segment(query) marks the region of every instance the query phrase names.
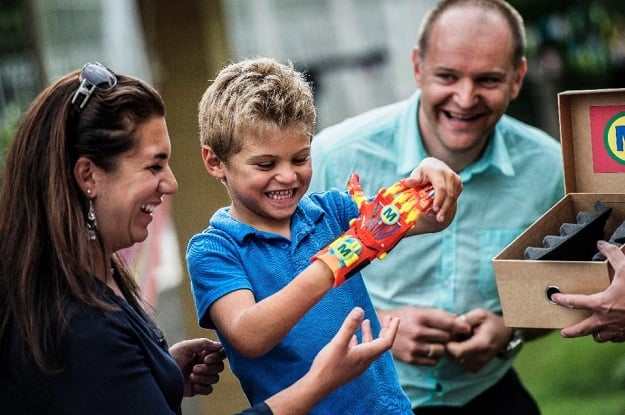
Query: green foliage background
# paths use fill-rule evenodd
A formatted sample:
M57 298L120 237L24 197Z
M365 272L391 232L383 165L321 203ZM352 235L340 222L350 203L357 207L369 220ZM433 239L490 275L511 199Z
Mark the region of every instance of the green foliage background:
M547 336L527 343L515 361L515 365L525 385L538 402L543 415L625 415L625 356L623 344L613 343L597 343L590 337L571 339L562 338L557 330Z
M11 106L5 114L6 116L2 123L0 123L0 184L4 176L4 163L6 150L12 138L21 116L21 110L16 106Z

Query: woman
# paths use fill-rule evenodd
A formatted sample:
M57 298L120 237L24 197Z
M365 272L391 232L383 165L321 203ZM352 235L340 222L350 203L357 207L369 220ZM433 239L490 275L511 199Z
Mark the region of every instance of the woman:
M163 102L157 91L139 79L118 75L98 63L89 63L46 88L34 101L22 119L8 153L0 197L0 395L0 408L8 413L89 414L179 414L181 397L210 393L224 365L221 344L205 339L193 339L173 345L168 351L164 337L144 309L137 284L116 251L146 239L153 212L166 196L177 191L177 183L169 164L171 151ZM252 414L284 414L305 412L335 388L359 375L376 358L390 347L398 328L398 319L388 319L378 339L373 340L368 322L362 322L362 343L358 345L353 336L363 319L362 311L354 309L335 338L320 353L307 375L289 388L246 412Z

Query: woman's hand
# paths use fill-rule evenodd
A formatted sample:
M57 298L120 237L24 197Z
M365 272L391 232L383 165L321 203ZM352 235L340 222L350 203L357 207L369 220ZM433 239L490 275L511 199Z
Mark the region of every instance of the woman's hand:
M213 391L212 385L219 381L219 375L224 369L224 360L226 356L221 343L205 338L196 338L198 339L185 340L175 344L170 347L169 352L180 368L183 375L184 383L184 397L190 397L198 394L207 395Z

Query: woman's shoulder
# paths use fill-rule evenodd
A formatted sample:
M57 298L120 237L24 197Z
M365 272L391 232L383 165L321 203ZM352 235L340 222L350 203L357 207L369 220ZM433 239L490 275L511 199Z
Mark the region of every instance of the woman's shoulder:
M64 340L65 346L70 346L77 352L86 347L93 351L98 349L107 350L108 347L118 341L121 336L125 336L130 331L132 331L132 326L127 315L119 306L107 301L110 309L105 309L98 307L89 306L84 304L72 304L71 317L68 322L68 326L64 335Z

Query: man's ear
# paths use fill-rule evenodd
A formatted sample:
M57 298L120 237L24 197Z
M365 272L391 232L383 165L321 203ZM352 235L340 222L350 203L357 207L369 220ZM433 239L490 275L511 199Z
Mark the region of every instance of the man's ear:
M216 178L222 181L225 177L225 174L223 170L223 165L222 161L218 158L210 146L206 145L202 145L202 158L207 172Z
M523 80L527 72L527 61L525 57L523 57L521 63L515 72L513 81L512 85L511 98L513 100L517 98L520 92L523 82Z
M95 179L94 175L95 169L95 165L92 160L86 157L80 157L75 163L73 171L75 179L78 185L82 191L86 194L89 189L91 197L95 197Z
M415 46L413 49L412 53L413 75L415 80L416 86L420 88L422 79L420 78L422 77L421 68L420 52L419 48Z

